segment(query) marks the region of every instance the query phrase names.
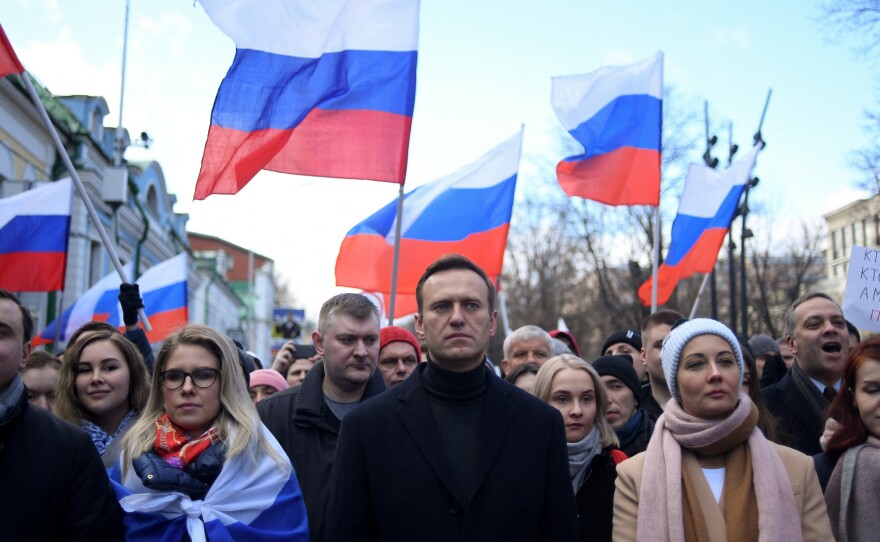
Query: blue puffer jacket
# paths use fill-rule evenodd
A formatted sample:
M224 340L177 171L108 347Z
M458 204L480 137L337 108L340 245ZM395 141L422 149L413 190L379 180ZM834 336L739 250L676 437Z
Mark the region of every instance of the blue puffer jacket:
M204 498L213 483L219 475L225 460L222 444L216 443L209 447L187 466L186 470L181 470L169 464L153 451L143 454L132 461L133 468L145 487L158 491L177 491L187 494L192 500L200 500Z

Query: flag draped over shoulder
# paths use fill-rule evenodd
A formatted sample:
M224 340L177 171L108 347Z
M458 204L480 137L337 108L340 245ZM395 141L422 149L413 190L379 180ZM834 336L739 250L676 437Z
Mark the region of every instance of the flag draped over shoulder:
M444 254L459 253L471 259L491 277L500 276L511 215L519 163L522 131L472 163L447 176L418 187L404 195L398 274L397 294L414 294L418 280L428 265ZM397 217L397 203L396 199L352 228L343 241L336 263L336 283L340 286L348 286L388 294L391 290L391 274ZM406 314L395 308L396 315Z
M0 200L0 287L12 291L47 291L62 290L64 286L73 194L73 183L68 177Z
M211 486L203 500L192 500L182 492L152 490L145 488L130 463L124 480L120 460L108 472L112 487L125 515L126 541L145 542L188 539L194 542L217 541L276 541L309 542L307 515L301 490L296 475L282 448L264 425L255 420L267 442L277 455L288 462L286 472L266 453L254 454L252 449L226 460L219 475Z
M558 181L566 194L613 205L659 205L661 165L662 90L663 82L663 53L658 51L654 56L627 66L605 67L589 74L553 77L552 105L563 126L585 149L585 153L566 158L557 165Z
M203 199L213 193L235 194L260 170L315 176L375 180L403 184L405 175L415 92L419 6L417 0L200 0L207 14L236 44L235 58L217 93L194 199Z
M4 77L8 75L16 73L21 74L25 71L22 65L14 51L1 25L0 26L0 77Z
M150 342L160 341L187 324L188 318L188 293L187 284L188 268L187 255L182 253L150 268L137 280L147 315L153 328L146 333ZM103 321L121 328L124 324L118 299L120 279L117 273L113 272L102 279L85 292L74 304L63 312L60 323L56 320L52 322L34 339L33 344L38 345L53 342L56 336L56 326L61 325L60 340L67 340L79 327L92 320ZM131 263L124 265L126 276L133 277L133 267Z
M708 273L713 270L719 250L728 231L743 190L751 175L761 143L750 149L748 153L725 170L718 171L701 164L691 164L685 182L677 215L673 222L670 245L665 260L658 270L657 300L660 305L667 302L679 280L689 277L695 273ZM639 289L638 294L643 304L650 307L652 283L650 278Z

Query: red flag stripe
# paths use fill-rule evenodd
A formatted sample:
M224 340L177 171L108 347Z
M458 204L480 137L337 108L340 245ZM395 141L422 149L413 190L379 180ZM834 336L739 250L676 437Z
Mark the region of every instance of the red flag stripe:
M16 73L21 74L25 71L5 33L5 32L0 24L0 77L4 77L11 74Z

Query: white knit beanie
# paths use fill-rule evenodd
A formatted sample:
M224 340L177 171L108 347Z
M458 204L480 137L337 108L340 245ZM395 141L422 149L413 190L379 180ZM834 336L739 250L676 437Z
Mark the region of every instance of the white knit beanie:
M672 396L681 402L677 390L677 372L682 351L686 344L692 339L700 335L713 334L725 339L731 346L736 358L740 373L740 385L744 371L744 362L740 344L733 332L725 325L715 320L704 318L697 318L685 322L671 330L664 340L660 357L661 363L669 390Z

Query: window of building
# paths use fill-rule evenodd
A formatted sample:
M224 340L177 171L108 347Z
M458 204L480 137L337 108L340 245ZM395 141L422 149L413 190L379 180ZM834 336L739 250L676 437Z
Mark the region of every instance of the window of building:
M839 258L840 233L837 229L836 231L831 232L832 260Z
M93 285L99 281L104 276L103 263L103 248L100 242L92 241L91 240L89 250L89 286Z
M151 211L157 216L159 216L159 205L157 191L154 186L150 185L147 191L146 202L147 208Z
M874 240L874 245L880 245L880 215L876 215L874 218L873 228L872 228Z
M91 117L91 126L89 127L93 137L97 141L101 141L103 138L103 117L102 113L99 108L96 107L93 111Z

